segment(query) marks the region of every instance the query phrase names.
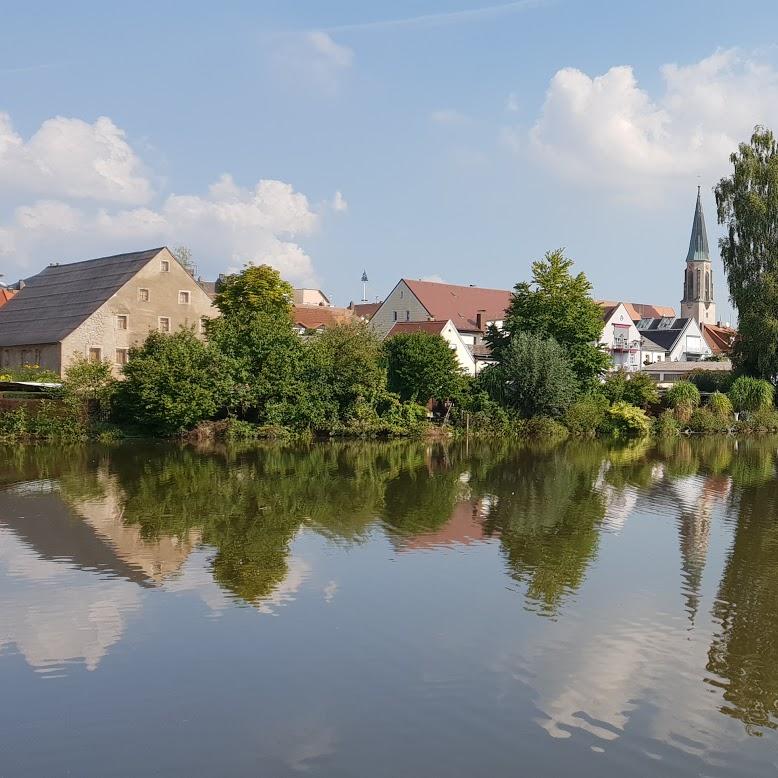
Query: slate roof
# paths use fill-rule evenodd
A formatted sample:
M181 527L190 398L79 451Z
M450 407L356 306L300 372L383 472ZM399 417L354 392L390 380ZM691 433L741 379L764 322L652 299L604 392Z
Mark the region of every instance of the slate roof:
M451 320L460 332L479 332L476 322L476 314L482 310L484 323L503 319L511 301L511 291L449 284L443 283L402 279L424 307L435 320Z
M698 185L698 190L691 236L686 262L695 261L709 261L710 259L707 235L704 217L701 203L700 188Z
M24 287L0 309L0 347L58 343L79 326L164 248L160 247L145 251L123 254L60 265L50 265L40 273L26 280Z

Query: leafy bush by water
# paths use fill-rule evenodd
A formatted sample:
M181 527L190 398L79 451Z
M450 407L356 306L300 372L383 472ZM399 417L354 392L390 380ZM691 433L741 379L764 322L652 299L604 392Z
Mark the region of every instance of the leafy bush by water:
M624 402L616 402L607 411L601 428L604 433L617 437L645 436L651 432L651 422L646 412L641 409Z
M708 399L706 406L714 415L721 419L730 420L733 416L733 406L728 396L716 390Z
M572 404L563 417L563 422L571 434L578 436L593 436L602 425L609 403L607 398L600 394L590 394Z
M665 395L665 401L668 407L675 409L682 407L690 407L693 409L699 406L700 402L700 391L694 384L689 381L682 380L673 384L667 391Z
M734 382L729 392L729 397L735 410L740 412L745 411L755 412L768 408L773 405L774 390L772 385L766 380L753 378L746 376L740 376Z

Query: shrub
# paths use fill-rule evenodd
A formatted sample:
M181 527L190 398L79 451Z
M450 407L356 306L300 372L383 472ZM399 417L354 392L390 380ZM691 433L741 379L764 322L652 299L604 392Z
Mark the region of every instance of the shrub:
M230 394L229 370L225 359L217 351L198 340L191 330L183 329L173 335L151 332L142 347L130 349L130 360L124 368L125 381L121 382L119 398L123 413L134 422L163 435L181 432L193 428L198 422L212 418L222 408Z
M729 398L735 410L754 412L770 407L773 403L774 390L772 384L765 380L740 375L734 382L729 392Z
M689 429L694 432L704 434L728 431L728 426L726 419L716 414L707 407L694 409L689 421Z
M737 432L770 432L778 430L778 412L773 408L764 408L748 414L746 418L738 421L735 426Z
M640 371L631 373L621 370L609 373L602 387L602 392L612 403L622 401L643 408L658 403L659 399L657 384L647 373Z
M619 437L641 436L648 435L651 429L651 422L646 412L641 409L624 402L617 402L607 409L601 428L604 433Z
M557 417L563 414L573 401L577 390L576 376L564 351L554 339L523 332L512 337L507 347L502 351L500 364L486 369L483 373L482 380L484 386L488 386L493 398L524 417L545 416Z
M733 415L733 407L729 397L721 392L715 391L708 399L706 406L709 411L719 418L726 420L731 419Z
M398 393L402 401L411 400L424 404L431 399L444 400L460 396L464 387L464 375L455 352L441 335L421 331L396 335L386 340L383 346L387 359L389 390Z
M521 431L525 437L535 439L547 439L560 440L568 437L568 430L564 425L555 419L543 416L536 416L523 421Z
M589 394L575 402L569 407L563 418L563 422L571 434L578 436L594 436L602 423L609 404L606 396L598 394Z
M661 438L666 438L675 437L679 435L681 431L681 425L673 412L669 410L665 410L656 419L654 423L654 434Z
M668 389L665 395L665 399L666 403L669 407L674 409L685 406L693 409L699 406L700 402L700 391L694 384L689 381L682 380L675 383Z
M724 392L728 391L732 383L732 374L728 371L717 371L701 368L691 372L688 377L688 380L693 383L702 392Z

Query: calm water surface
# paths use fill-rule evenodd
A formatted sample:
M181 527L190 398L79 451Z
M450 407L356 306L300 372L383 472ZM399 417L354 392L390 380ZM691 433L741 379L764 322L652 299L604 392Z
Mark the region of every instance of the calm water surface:
M644 442L612 450L594 442L556 447L448 446L407 443L201 449L162 445L0 448L0 776L288 776L303 773L325 776L774 776L778 770L778 440L684 440L658 447Z

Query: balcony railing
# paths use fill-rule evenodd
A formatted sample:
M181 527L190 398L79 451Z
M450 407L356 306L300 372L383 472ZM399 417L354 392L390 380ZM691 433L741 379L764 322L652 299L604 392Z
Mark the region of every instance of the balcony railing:
M617 351L636 351L640 349L641 343L639 339L635 339L631 340L627 338L615 337L612 343L612 350Z

